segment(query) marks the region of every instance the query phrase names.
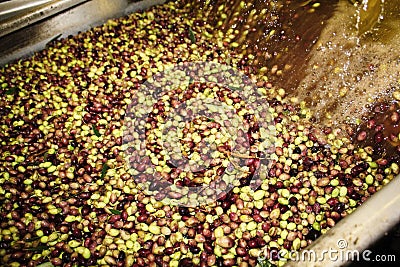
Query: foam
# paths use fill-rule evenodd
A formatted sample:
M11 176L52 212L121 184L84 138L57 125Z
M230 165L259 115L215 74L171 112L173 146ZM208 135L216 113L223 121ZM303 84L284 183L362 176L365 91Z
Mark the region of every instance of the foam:
M294 94L300 101L305 100L314 112L319 122L334 123L348 122L353 123L368 111L368 107L379 99L390 99L393 91L399 87L400 69L400 18L397 5L393 4L386 9L383 15L383 19L372 32L359 37L357 29L356 8L347 1L340 1L334 14L328 21L317 42L310 53L310 57L304 76Z

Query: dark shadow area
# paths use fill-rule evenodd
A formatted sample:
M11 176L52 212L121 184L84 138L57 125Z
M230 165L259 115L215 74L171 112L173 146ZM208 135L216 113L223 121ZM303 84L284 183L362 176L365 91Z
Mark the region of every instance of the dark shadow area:
M374 244L367 249L372 253L368 255L369 261L361 259L361 256L359 262L354 262L348 266L353 267L364 267L387 266L399 266L400 260L400 222L384 236ZM380 257L381 261L378 261Z

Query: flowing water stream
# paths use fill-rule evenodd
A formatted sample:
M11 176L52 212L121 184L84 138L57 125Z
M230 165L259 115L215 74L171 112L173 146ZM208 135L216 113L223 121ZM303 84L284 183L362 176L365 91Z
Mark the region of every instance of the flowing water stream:
M284 88L294 102L303 103L313 111L315 122L322 126L342 125L355 140L365 145L371 145L382 153L394 153L398 146L398 108L397 100L400 100L400 5L400 1L388 1L376 0L352 2L347 0L333 1L260 1L246 2L237 0L221 1L197 1L198 8L193 9L212 19L210 23L214 25L217 34L225 38L227 46L240 51L252 59L252 66L267 76L272 86ZM367 132L366 137L357 139L358 134L362 135ZM374 123L373 128L367 125L372 119Z
M310 59L305 74L298 87L293 90L293 94L306 101L315 111L316 116L324 121L357 123L361 116L370 110L374 103L384 100L391 100L393 92L397 90L399 86L400 57L399 53L400 35L399 27L400 19L399 5L393 2L385 4L384 12L381 21L375 25L374 29L360 36L357 26L358 14L346 1L340 1L337 6L334 16L328 21L317 42L310 53Z

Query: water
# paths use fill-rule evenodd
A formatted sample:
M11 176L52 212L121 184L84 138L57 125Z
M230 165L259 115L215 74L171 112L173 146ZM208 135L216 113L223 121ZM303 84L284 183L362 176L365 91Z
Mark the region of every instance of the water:
M359 20L359 13L346 1L340 1L337 6L335 13L327 23L310 55L311 56L305 75L295 93L301 100L305 100L312 108L315 114L321 121L329 123L338 123L342 122L357 123L363 114L370 112L371 106L378 101L391 101L393 92L399 88L400 56L399 52L400 36L399 26L400 22L399 1L395 1L385 4L383 13L380 22L376 24L374 29L360 36L357 24Z
M400 109L393 97L394 92L400 98L400 1L369 0L370 6L356 6L347 0L333 1L329 0L315 1L302 1L258 0L247 3L239 0L198 0L192 10L210 18L209 23L215 27L215 34L223 37L227 48L237 50L252 59L251 66L270 81L272 86L284 88L290 100L299 103L304 102L313 112L316 122L321 128L325 126L337 126L347 130L350 135L354 137L361 131L367 129L366 124L371 118L383 125L384 142L378 146L380 153L390 152L395 154L399 143L389 140L391 136L399 136L399 122L389 122L391 113ZM377 144L374 140L375 128L371 128L369 135L363 145ZM388 110L376 109L377 105L391 106Z
M368 8L355 7L349 0L331 1L255 1L247 3L239 0L227 1L197 1L200 12L211 18L210 22L216 29L217 34L224 36L227 43L247 55L254 57L252 64L258 71L264 73L275 86L284 88L289 96L297 98L299 102L304 101L314 112L316 119L324 124L357 123L363 114L370 111L371 105L379 99L390 99L393 92L399 83L399 66L400 19L399 0L385 2L382 11L381 0L370 0ZM379 23L370 23L379 20Z

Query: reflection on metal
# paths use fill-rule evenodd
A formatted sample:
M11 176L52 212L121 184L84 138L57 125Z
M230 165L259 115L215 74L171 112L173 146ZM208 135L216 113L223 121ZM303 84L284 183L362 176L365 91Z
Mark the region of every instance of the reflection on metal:
M26 0L12 0L14 1L0 2L0 21L2 21L6 18L14 16L20 12L28 12L41 5L47 4L48 3L53 1L51 0L38 0L34 1Z
M62 1L58 0L47 1L43 0L39 1L19 1L12 0L14 1L2 3L0 6L0 37L32 24L36 22L68 9L72 7L80 4L88 0L66 0Z
M87 30L95 26L100 25L109 19L118 17L165 2L167 0L146 0L138 2L133 2L130 0L64 0L62 1L53 1L49 4L37 9L33 12L25 15L8 20L0 24L0 66L17 59L25 57L30 55L34 52L44 48L47 43L56 37L60 38L83 31Z

